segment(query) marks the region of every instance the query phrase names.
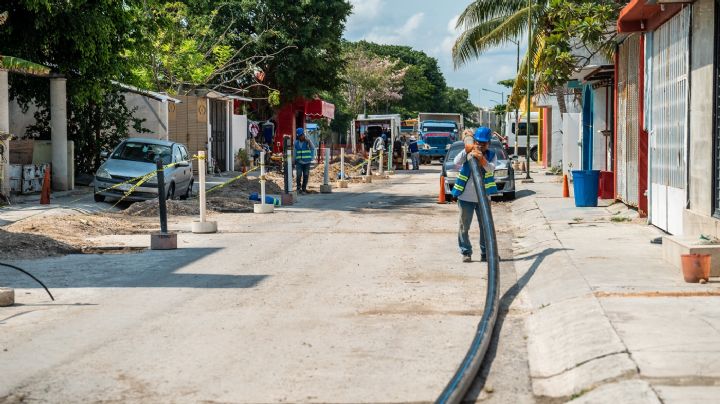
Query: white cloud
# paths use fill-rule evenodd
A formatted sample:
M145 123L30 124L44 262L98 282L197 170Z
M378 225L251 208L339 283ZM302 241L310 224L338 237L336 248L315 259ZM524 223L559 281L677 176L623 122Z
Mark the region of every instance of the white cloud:
M459 15L455 15L453 18L452 17L448 23L447 28L447 29L450 34L457 35L462 31L456 28L457 22L459 18Z
M406 44L414 38L417 31L421 26L424 19L424 13L420 12L409 17L402 26L394 29L389 29L383 26L373 28L365 37L366 40L373 42L384 44Z
M381 12L385 6L383 0L351 0L353 8L352 13L348 19L347 26L348 31L352 32L355 31L363 30L374 24L377 20Z

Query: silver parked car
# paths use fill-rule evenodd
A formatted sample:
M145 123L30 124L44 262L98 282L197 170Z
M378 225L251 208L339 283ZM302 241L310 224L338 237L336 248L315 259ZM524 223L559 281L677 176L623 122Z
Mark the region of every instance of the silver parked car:
M96 172L94 180L95 202L103 202L106 197L122 199L124 194L134 186L138 179L156 170L156 161L159 157L164 165L178 163L164 171L165 192L168 199L172 199L177 196L183 199L191 197L194 180L192 167L187 149L183 144L155 139L131 138L124 141L118 145ZM123 199L129 201L140 201L158 198L157 177L154 176L147 181L134 189L133 193ZM112 189L107 189L117 184L122 184Z
M502 143L497 139L493 139L490 143L489 148L496 153L498 162L494 175L497 187L500 194L507 200L515 199L515 185L514 170L512 166L512 161L509 157ZM446 199L451 200L451 191L455 183L459 170L455 168L454 159L464 148L464 141L455 141L448 150L443 164L442 175L446 178L445 183L445 187Z

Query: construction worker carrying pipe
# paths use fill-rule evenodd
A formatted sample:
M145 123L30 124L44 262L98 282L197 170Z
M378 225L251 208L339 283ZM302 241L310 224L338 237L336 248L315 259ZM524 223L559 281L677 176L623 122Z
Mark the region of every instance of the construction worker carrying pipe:
M299 127L296 131L296 139L294 143L294 147L296 168L296 188L298 193L302 194L307 193L307 187L309 179L310 167L313 158L314 146L310 140L305 137L304 129Z
M472 179L472 173L468 159L471 154L480 165L486 193L488 196L498 193L494 177L494 171L497 164L497 155L488 147L492 134L491 128L479 127L471 137L465 138L465 149L455 157L454 164L460 170L454 186L451 192L454 197L458 199L458 204L460 212L458 238L458 243L463 262L472 262L472 245L468 234L474 212L477 216L480 232L481 261L487 261L485 239L482 231L480 208Z

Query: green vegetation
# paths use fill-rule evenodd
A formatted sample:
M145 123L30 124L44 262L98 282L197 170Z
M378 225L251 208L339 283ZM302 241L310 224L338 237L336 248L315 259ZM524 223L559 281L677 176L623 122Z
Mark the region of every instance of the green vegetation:
M453 58L456 66L463 65L491 49L527 35L529 28L533 33L529 48L521 63L520 74L513 83L510 105L515 107L523 96L527 85L527 63L532 62L534 93L564 95L564 86L573 72L587 65L595 54L609 52L613 44L615 22L623 3L612 0L548 0L538 1L474 0L458 18L457 27L464 30L453 47ZM564 99L558 96L561 111L565 112Z

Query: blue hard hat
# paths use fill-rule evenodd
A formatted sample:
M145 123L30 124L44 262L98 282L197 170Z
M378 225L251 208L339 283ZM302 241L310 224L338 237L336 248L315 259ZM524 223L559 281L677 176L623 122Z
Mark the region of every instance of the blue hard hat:
M383 132L382 137L382 139L385 140L387 139L386 133L385 135Z
M487 127L479 127L475 132L473 136L473 139L477 142L490 142L492 133L491 129Z
M302 128L297 128L296 132L297 136L301 136L304 135L304 129Z

